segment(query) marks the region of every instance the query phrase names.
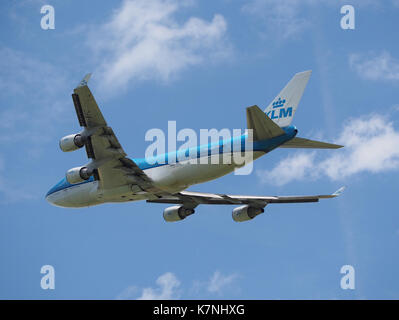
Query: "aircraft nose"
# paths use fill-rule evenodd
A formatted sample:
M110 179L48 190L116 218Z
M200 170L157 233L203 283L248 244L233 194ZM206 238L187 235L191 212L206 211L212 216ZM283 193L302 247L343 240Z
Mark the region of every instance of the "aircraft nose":
M59 195L59 192L57 191L60 191L65 188L65 187L67 184L67 182L65 178L63 178L60 182L53 186L47 193L45 197L46 200L51 204L57 206L62 206L62 199Z
M66 198L65 200L59 193L48 193L45 198L46 198L47 202L48 202L53 205L59 207L68 207L70 206Z
M56 200L53 193L50 193L51 190L48 190L50 191L46 194L45 198L47 202L53 205L57 205Z

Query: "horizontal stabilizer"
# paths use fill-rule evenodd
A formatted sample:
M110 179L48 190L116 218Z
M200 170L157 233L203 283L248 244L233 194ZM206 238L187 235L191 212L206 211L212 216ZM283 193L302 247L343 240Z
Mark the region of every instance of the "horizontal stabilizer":
M341 148L344 146L335 144L328 143L312 140L296 137L294 137L294 138L279 146L281 148L302 148L323 149L336 149Z
M253 140L256 141L270 139L281 135L286 132L282 129L263 112L258 106L254 105L246 109L247 121L247 128L253 130Z

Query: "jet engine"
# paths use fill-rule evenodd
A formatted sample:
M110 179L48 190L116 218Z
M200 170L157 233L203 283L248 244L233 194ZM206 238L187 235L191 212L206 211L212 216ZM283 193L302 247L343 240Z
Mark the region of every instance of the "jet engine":
M87 180L88 180L93 173L93 171L88 169L87 167L74 167L76 168L69 169L66 173L66 177L67 181L71 184L74 184L86 181Z
M182 220L184 219L195 212L195 210L191 208L187 208L182 205L176 205L178 206L174 206L166 208L163 212L163 216L165 221L169 222L173 222Z
M68 152L76 150L84 146L85 142L84 140L85 140L81 134L72 134L62 138L59 143L60 149L64 152Z
M248 205L244 205L233 209L232 216L233 220L237 222L241 222L253 219L256 216L264 212L264 209L259 207L255 207Z

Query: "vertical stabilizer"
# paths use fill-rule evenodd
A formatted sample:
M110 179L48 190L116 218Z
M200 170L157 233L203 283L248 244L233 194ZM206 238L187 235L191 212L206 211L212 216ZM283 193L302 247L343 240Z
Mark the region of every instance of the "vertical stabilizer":
M265 110L265 113L277 124L281 127L285 127L291 124L294 115L309 79L312 71L310 70L295 74L294 76Z

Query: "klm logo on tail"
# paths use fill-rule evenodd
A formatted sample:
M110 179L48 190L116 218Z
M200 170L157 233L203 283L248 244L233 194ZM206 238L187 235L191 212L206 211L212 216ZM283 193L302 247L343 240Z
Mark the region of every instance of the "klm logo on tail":
M266 113L269 118L273 120L274 119L284 118L288 117L292 117L292 107L288 107L284 108L284 105L286 101L285 99L282 100L279 96L278 100L272 103L273 110L270 110L270 111ZM278 109L279 107L279 111Z

